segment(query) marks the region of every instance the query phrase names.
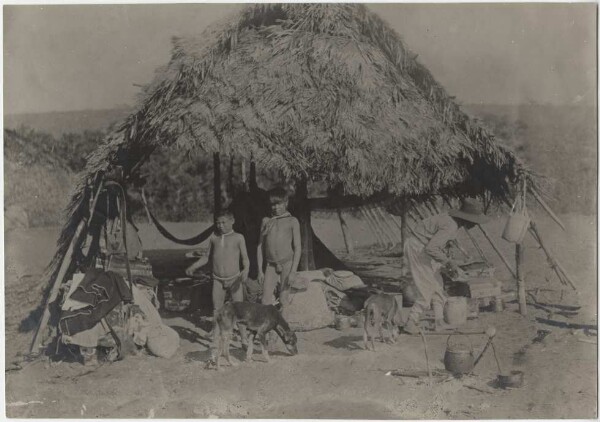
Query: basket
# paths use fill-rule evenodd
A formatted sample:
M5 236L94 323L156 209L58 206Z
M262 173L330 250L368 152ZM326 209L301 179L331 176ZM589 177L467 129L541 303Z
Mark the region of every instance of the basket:
M174 312L194 311L194 297L198 290L197 290L202 283L191 279L182 278L172 281L165 285L161 286L163 305L164 309Z
M525 200L518 197L514 204L508 217L503 231L502 238L510 242L518 244L522 242L529 227L531 220L525 205Z

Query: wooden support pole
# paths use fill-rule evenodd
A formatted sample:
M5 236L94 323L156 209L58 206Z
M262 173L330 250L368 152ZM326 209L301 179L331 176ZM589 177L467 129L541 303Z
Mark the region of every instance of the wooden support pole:
M550 216L562 229L566 231L566 229L564 225L560 219L558 217L546 203L537 192L534 188L529 188L529 190L538 202Z
M220 157L218 152L213 154L214 187L214 218L216 219L217 215L221 212L221 182L220 161Z
M337 214L339 219L345 245L348 254L354 254L354 246L350 235L348 226L342 214L342 210L338 207Z
M493 240L486 231L481 225L477 225L491 245L494 250L498 255L505 265L509 270L514 278L518 279L516 272L513 269L510 265L507 259L506 259Z
M400 235L400 239L399 240L401 245L401 249L403 250L404 244L406 237L405 228L402 227L402 223L398 221L397 217L393 214L390 213L390 219L393 224L394 229L397 233L399 231Z
M390 213L391 220L394 224L394 225L397 230L400 230L400 234L402 230L401 226L401 223L400 223L395 215ZM395 210L394 210L395 212L397 211Z
M517 279L518 295L519 308L520 312L523 316L527 316L527 308L526 297L525 282L523 274L524 253L524 249L523 245L519 243L520 244L516 244L515 251Z
M80 238L86 223L85 219L81 219L69 246L64 256L58 273L56 277L45 305L44 310L30 349L30 352L34 353L38 352L43 340L44 332L46 329L50 316L50 306L57 298L64 279L71 264L74 250Z
M249 181L249 190L251 193L255 193L258 189L256 170L256 164L252 157L250 162Z
M404 249L404 245L406 244L407 238L407 231L408 227L407 216L407 209L408 205L406 199L402 197L401 204L402 207L401 212L400 226L401 234L401 246L403 251Z
M246 167L246 162L245 158L242 157L241 164L241 177L242 183L245 187L247 182Z
M227 185L228 195L233 195L234 193L234 159L233 154L230 158L229 170L228 175Z
M313 234L311 222L311 211L308 200L308 180L304 177L297 182L295 210L299 221L301 236L301 248L302 252L298 268L299 271L315 270L313 239Z
M545 246L543 242L540 234L535 223L532 220L530 223L529 230L533 238L537 241L539 245L545 253L547 257L551 264L551 266L561 281L566 281L570 285L573 290L577 290L574 284L569 276L565 271L561 264L559 263Z
M416 235L414 231L408 222L407 218L406 221L405 229L411 234L411 235L416 237ZM392 215L392 217L397 223L397 219L396 217ZM410 216L409 212L405 214L408 216ZM413 218L415 222L417 222L419 221ZM408 237L405 237L405 240L408 240ZM411 217L412 219L412 216Z

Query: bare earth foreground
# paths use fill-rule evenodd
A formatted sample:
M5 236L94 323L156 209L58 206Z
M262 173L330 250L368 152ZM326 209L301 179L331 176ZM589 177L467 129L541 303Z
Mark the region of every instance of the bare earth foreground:
M420 337L403 335L395 345L377 344L378 352L363 351L361 328L339 331L329 328L298 334L300 355L288 356L280 342L267 365L257 351L254 362L233 367L225 366L221 372L204 369L201 361L207 358L207 322L174 315L166 316L165 321L177 330L181 338L181 348L171 360L144 355L93 369L76 363L50 364L44 360L21 364L22 368L10 364L19 360L17 354L26 352L32 334L19 332L19 323L39 301L39 275L51 256L57 233L56 228L9 232L6 239L6 411L8 417L201 418L357 418L361 419L412 418L439 419L508 418L597 418L597 337L585 335L584 331L550 326L536 321L537 317L546 318L547 312L530 307L526 319L518 314L516 303L509 303L501 314L481 313L479 319L469 323L479 326L493 325L499 330L495 343L502 364L525 372L526 384L522 389L504 390L495 387L496 365L491 353L486 354L472 375L461 379L439 379L430 388L426 379L406 378L384 375L391 369L427 369ZM596 277L595 218L569 215L563 217L569 229L566 234L544 220L539 223L547 241L577 284L583 309L571 322L596 322ZM528 242L525 272L529 288L537 286L559 288L541 252ZM446 336L428 336L428 349L433 369L443 369ZM340 246L339 234L327 233L328 225L316 223L316 231L335 249ZM472 336L475 353L479 353L486 339L482 336ZM498 234L503 226L501 221L490 224L489 231ZM551 333L540 342L533 342L540 329ZM499 262L495 262L499 278L509 281ZM512 259L514 247L504 242L501 247ZM385 260L388 272L394 273L394 259ZM366 252L352 258L359 261L374 257ZM241 352L234 341L233 356L240 358ZM354 239L363 239L356 232Z

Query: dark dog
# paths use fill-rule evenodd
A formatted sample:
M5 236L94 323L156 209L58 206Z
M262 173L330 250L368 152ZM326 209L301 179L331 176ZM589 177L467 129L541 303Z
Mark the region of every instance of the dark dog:
M388 330L391 343L395 343L396 333L396 328L399 311L398 304L393 295L383 294L376 294L371 296L365 301L364 308L365 315L364 322L364 330L363 337L365 349L369 350L369 337L371 344L371 349L375 351L374 337L377 330L383 343L385 341L383 333L383 325L385 324Z
M219 331L218 336L218 352L216 362L217 369L220 368L220 358L223 351L229 364L233 366L229 353L230 342L233 329L236 324L244 324L251 335L248 341L248 347L246 355L246 361L251 360L253 350L254 338L257 336L262 346L262 353L268 363L269 359L267 345L266 334L273 329L282 340L289 352L293 355L298 354L297 345L297 338L295 334L281 315L273 305L265 305L246 302L234 302L225 304L217 313L216 320Z

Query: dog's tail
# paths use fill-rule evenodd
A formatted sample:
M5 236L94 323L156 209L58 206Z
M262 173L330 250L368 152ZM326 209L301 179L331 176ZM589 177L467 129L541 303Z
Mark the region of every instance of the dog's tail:
M368 351L369 347L368 340L373 327L375 326L376 313L378 312L376 303L368 303L364 310L364 324L363 339L365 347ZM374 343L372 343L373 351L374 349ZM373 338L371 336L371 341Z
M288 323L283 316L280 311L278 311L275 307L275 311L274 315L277 322L276 327L275 325L274 329L281 339L284 340L285 333L290 332L292 331Z
M375 319L377 311L377 305L374 303L370 303L365 307L364 311L364 315L365 327L369 325L373 326L375 323Z

